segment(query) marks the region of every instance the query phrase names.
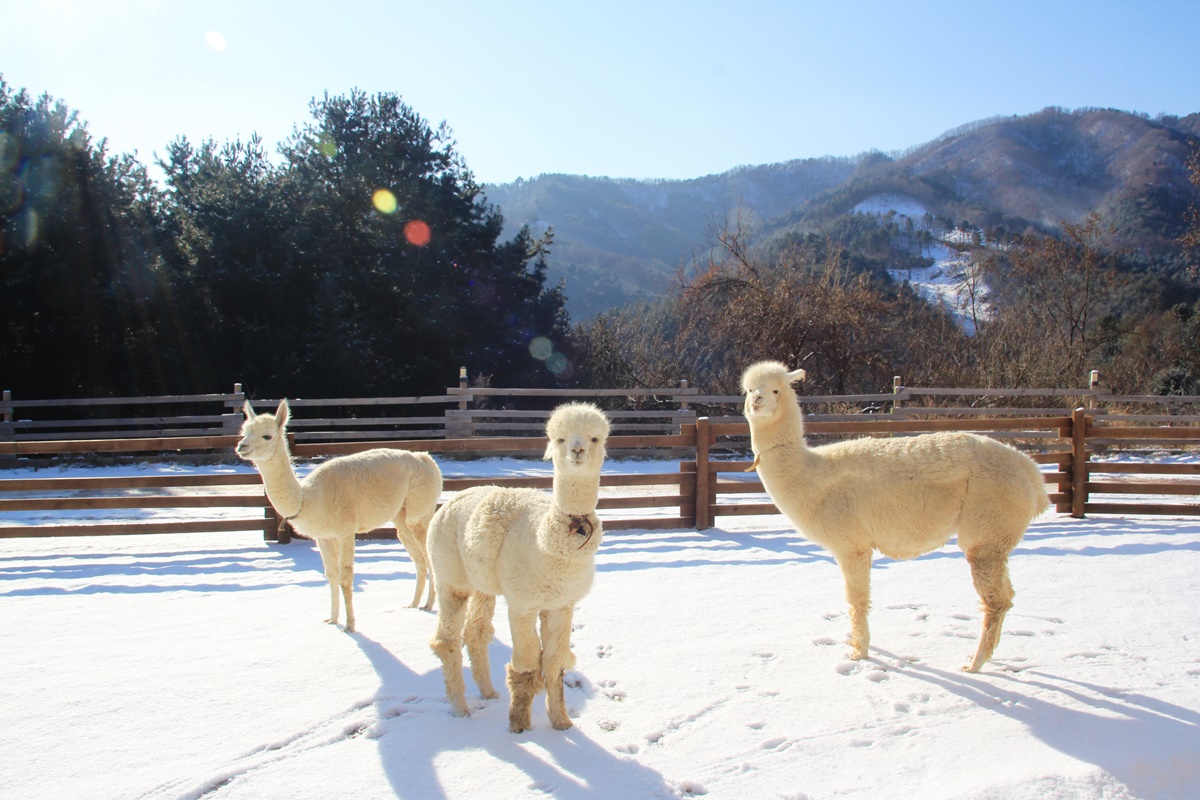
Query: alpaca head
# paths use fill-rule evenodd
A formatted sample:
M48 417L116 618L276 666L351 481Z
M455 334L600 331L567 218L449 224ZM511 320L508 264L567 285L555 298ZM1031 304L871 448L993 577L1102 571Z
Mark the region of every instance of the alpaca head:
M548 441L544 459L554 461L555 471L584 468L597 473L605 457L605 445L609 432L609 423L605 414L596 406L586 403L569 403L557 407L549 418L546 429Z
M790 384L805 378L804 370L789 371L785 365L779 362L765 361L754 364L745 370L742 379L742 387L746 397L744 405L744 414L748 420L765 420L775 418L780 409L796 408L796 396Z
M286 400L282 400L274 414L255 414L249 402L245 403L243 408L246 418L241 429L241 438L236 447L236 452L241 458L255 462L267 461L277 455L282 447L286 453L286 425L290 417L290 411Z

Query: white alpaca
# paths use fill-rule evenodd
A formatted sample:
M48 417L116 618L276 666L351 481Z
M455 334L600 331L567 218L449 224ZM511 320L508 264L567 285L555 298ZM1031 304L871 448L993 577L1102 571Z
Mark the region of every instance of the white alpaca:
M1034 461L1013 448L976 434L948 432L893 439L859 439L813 448L805 444L802 416L791 383L804 377L803 369L789 372L783 364L763 361L748 368L743 375L745 407L758 474L776 506L804 536L832 552L842 570L850 609L852 659L867 658L870 639L867 618L870 601L870 569L873 549L895 560L915 557L943 546L956 532L985 611L982 632L973 661L963 669L975 673L990 658L998 642L1004 617L1015 596L1008 575L1008 555L1021 539L1029 523L1049 506L1044 481Z
M268 500L299 534L317 541L330 590L331 610L327 623L336 624L339 617L339 586L346 605L346 631L354 631L355 621L352 600L355 535L392 522L415 566L417 583L411 608L419 604L429 567L425 542L428 527L442 489L442 475L429 454L390 449L375 449L332 459L316 467L302 482L295 474L287 444L286 427L290 414L286 399L280 403L275 414L255 414L248 401L244 406L245 420L237 450L239 456L254 463L261 474ZM425 609L433 608L433 586L431 582Z
M439 509L430 525L428 544L438 602L438 626L431 646L442 662L447 695L457 716L467 715L461 654L465 634L472 674L483 698L497 697L491 681L488 653L496 594L507 598L512 639L512 661L507 666L507 683L510 693L510 731L519 732L530 729L532 700L544 685L547 692L547 706L552 726L560 731L571 727L564 701L563 673L576 663L569 643L574 605L591 589L594 573L594 557L602 537L602 527L595 513L609 424L603 412L589 404L571 403L558 407L548 420L546 459L554 461L553 495L535 490L481 486L463 491Z

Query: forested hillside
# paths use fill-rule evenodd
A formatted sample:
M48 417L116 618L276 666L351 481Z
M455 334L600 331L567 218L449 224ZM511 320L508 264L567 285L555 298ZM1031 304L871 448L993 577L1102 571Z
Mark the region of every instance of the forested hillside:
M544 175L534 179L484 187L490 201L503 209L510 233L524 224L539 233L553 227L555 243L550 279L565 278L568 288L568 307L573 318L582 318L600 310L659 295L666 289L681 264L708 247L711 233L723 226L726 220L741 209L764 219L776 217L846 181L855 171L855 160L827 158L739 168L723 174L684 181L641 181L566 175Z
M1115 231L1115 243L1145 258L1170 261L1178 256L1184 213L1198 195L1185 174L1190 138L1200 134L1200 115L1155 118L1111 109L1064 110L1053 107L1033 115L995 118L962 126L930 142L901 153L870 152L852 159L814 159L740 169L689 181L644 182L552 175L484 189L504 211L509 226L553 227L557 247L549 265L551 278L566 277L569 309L575 319L658 292L669 285L677 271L712 244L712 233L735 215L752 218L762 238L827 230L837 219L879 196L919 205L945 228L969 227L996 234L1055 233L1063 222L1075 224L1097 211Z

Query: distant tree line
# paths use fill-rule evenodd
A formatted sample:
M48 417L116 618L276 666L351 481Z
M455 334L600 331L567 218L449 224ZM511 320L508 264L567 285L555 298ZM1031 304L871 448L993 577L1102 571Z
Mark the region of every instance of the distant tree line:
M237 380L256 396L406 395L439 391L455 380L460 363L503 384L547 385L559 378L529 348L535 338L561 344L569 330L560 288L545 285L549 236L534 239L526 229L502 241L502 221L455 150L447 127L433 128L394 94L324 97L311 103L312 118L281 145L282 163L272 164L258 139L228 143L173 141L159 162L166 179L160 186L132 156L111 154L63 103L14 90L0 79L0 384L26 398L226 391ZM554 362L560 374L570 369L562 358Z
M1101 369L1109 386L1123 393L1200 394L1200 294L1195 280L1171 280L1146 272L1133 256L1111 245L1111 228L1095 213L1078 224L1062 224L1060 234L976 235L954 245L966 253L968 266L958 278L968 302L959 312L921 298L903 278L904 270L932 263L921 255L929 237L888 217L857 214L841 218L825 231L756 243L754 229L738 221L716 232L709 259L681 275L675 291L661 300L608 313L573 327L571 343L583 378L596 385L671 385L683 377L707 392L736 394L741 370L752 361L769 358L807 369L806 391L816 394L855 394L889 392L893 375L901 375L907 385L1070 388L1086 385L1088 370ZM1200 215L1193 209L1188 242L1200 242ZM1194 159L1193 176L1200 186L1200 160Z

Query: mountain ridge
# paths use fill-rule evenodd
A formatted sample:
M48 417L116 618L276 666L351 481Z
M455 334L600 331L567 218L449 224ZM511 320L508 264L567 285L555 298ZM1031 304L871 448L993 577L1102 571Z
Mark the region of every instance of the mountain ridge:
M684 180L637 180L555 174L484 187L487 200L501 209L509 233L526 224L537 233L553 227L555 238L550 264L551 279L565 278L571 316L577 319L666 291L679 269L711 245L711 234L736 215L755 226L760 239L820 229L874 196L910 197L949 227L966 225L992 231L1055 233L1062 221L1074 223L1095 211L1116 229L1116 243L1132 251L1160 259L1177 252L1185 208L1197 199L1197 189L1187 181L1185 162L1195 139L1200 138L1200 114L1155 117L1116 109L1050 107L1034 114L987 118L956 127L925 143L890 153L871 151L851 157L824 157L736 167L721 173Z

